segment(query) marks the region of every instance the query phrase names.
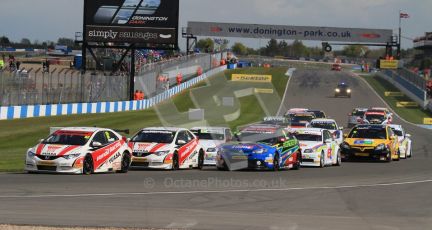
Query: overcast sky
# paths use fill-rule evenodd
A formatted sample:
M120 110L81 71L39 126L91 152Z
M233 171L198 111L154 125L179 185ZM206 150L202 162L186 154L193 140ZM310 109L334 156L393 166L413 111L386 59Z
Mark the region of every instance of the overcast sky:
M423 35L427 31L432 31L432 0L216 0L180 0L180 27L186 26L188 21L207 21L264 24L308 26L350 27L363 28L393 29L397 32L399 10L402 10L410 15L410 19L403 20L403 36L412 38ZM66 37L73 38L76 31L82 31L83 0L0 0L0 36L4 35L17 42L22 38L28 38L32 41L57 40L58 37ZM259 41L247 39L245 43L251 46L258 46ZM411 47L413 42L404 38L404 47Z

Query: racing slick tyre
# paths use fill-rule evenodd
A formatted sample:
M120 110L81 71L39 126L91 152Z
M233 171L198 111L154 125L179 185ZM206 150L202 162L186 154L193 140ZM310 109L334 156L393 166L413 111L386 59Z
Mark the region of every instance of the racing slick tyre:
M122 157L121 166L121 170L118 171L118 173L127 173L129 170L131 162L131 157L129 153L128 152L124 152Z
M220 171L228 171L228 168L226 163L225 160L222 167L218 167L216 168ZM222 159L223 161L223 158Z
M179 159L178 154L179 153L175 152L172 159L172 170L174 170L174 171L179 169Z
M198 164L197 169L201 169L199 170L203 169L204 165L204 155L205 155L203 150L201 149L199 150L198 159Z
M410 154L406 156L409 158L413 157L412 156L412 151L410 147L409 153Z
M322 168L326 167L325 166L325 157L324 152L321 152L320 163L319 167Z
M94 173L94 165L92 156L89 154L87 154L84 159L83 166L83 174L86 175L90 175L90 174Z
M302 162L301 157L301 152L297 152L296 154L297 158L297 160L293 167L293 170L299 170L301 167L301 160Z
M276 153L273 161L273 171L279 171L280 169L280 162L279 155L280 154Z
M341 159L341 154L340 149L337 154L337 158L335 166L341 166L342 158Z

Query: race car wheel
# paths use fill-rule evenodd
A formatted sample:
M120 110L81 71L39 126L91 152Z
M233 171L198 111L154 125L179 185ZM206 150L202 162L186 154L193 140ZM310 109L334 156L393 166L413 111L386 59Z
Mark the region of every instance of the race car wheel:
M196 168L200 169L203 169L204 163L204 156L205 154L203 150L202 149L199 151L198 160L198 167Z
M85 158L83 164L83 174L88 175L92 174L93 172L94 174L94 165L92 156L89 153Z
M391 153L390 151L387 156L387 158L386 162L388 163L392 162L392 158Z
M279 154L276 153L273 161L273 171L279 171L280 169Z
M409 153L410 154L406 156L409 158L413 157L412 156L412 151L410 147Z
M220 159L223 160L223 166L222 167L218 167L216 168L220 171L228 171L228 167L226 163L223 159L224 158Z
M341 158L341 154L340 149L337 154L337 160L335 166L341 166L342 159Z
M177 151L176 153L174 153L172 161L172 170L178 170L179 168L179 159Z
M301 157L301 152L298 151L296 154L297 161L296 162L293 167L293 170L299 170L301 167L301 160L302 162Z
M320 167L323 168L325 167L325 160L324 156L325 158L324 152L321 153L320 162Z
M121 163L121 170L117 171L120 173L127 173L129 169L131 162L131 157L129 153L128 152L124 152L123 155Z

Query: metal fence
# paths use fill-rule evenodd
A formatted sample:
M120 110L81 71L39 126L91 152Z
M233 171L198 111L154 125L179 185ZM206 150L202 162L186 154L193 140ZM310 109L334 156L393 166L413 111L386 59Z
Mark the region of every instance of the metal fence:
M109 72L93 72L89 71L83 75L80 71L64 68L57 68L53 67L50 72L46 72L42 68L35 70L34 69L9 71L4 69L0 71L0 106L30 105L41 104L53 104L87 102L108 102L129 100L129 85L130 77L126 74L120 72L113 75ZM169 80L169 87L176 85L176 74L182 73L184 82L196 76L200 67L204 73L205 72L220 65L220 59L226 58L226 53L219 53L217 54L198 54L186 56L166 61L149 64L141 66L137 71L135 81L135 90L141 90L145 92L146 97L150 97L162 92L167 89L166 84L162 85L158 80L159 75L167 76Z
M5 70L0 70L0 106L6 106L44 104L54 104L84 102L114 101L127 100L128 96L129 78L126 76L109 76L102 73L97 74L89 72L83 75L78 71L67 69L54 69L50 72L45 72L40 69L37 70L23 70L10 72Z
M161 75L168 77L168 83L170 88L176 84L176 77L178 73L181 73L183 77L183 82L197 76L198 70L200 67L204 73L205 72L211 69L219 66L222 58L226 58L226 53L219 53L215 54L197 54L181 57L166 61L144 65L138 72L135 79L135 90L142 90L146 96L150 97L162 92L167 89L166 84L158 81L158 76Z
M422 90L426 90L426 83L427 83L426 79L407 69L404 68L393 71L391 70L385 71L386 74L392 76L393 78L396 74L397 75L408 81Z

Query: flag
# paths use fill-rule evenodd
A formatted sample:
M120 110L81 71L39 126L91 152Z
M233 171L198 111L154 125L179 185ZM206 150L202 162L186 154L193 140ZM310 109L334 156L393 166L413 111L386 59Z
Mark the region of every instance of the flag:
M405 13L400 12L402 13L400 13L400 18L410 18L409 14Z

